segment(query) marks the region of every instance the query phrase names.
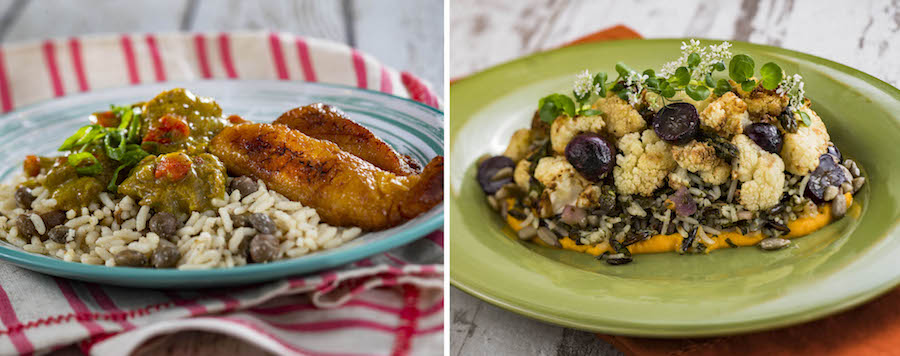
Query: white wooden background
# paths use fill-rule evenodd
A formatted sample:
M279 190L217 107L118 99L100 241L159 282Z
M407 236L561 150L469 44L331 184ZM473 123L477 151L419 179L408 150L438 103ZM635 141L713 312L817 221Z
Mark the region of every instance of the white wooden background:
M95 33L256 30L273 30L323 38L346 43L372 55L393 68L411 72L431 83L439 96L444 94L444 7L441 0L153 0L0 0L0 43L5 43ZM140 350L140 355L224 355L241 354L262 355L261 351L242 341L214 334L198 332L186 332L164 338ZM80 354L75 347L58 351L62 354Z
M645 37L697 37L740 40L773 45L817 55L864 71L900 88L900 0L785 0L744 0L740 1L702 0L659 1L579 0L452 0L450 6L450 78L457 78L527 54L555 47L585 35L616 24L625 24ZM558 327L523 317L490 305L454 288L450 292L451 307L450 350L452 355L620 355L619 351L590 333Z

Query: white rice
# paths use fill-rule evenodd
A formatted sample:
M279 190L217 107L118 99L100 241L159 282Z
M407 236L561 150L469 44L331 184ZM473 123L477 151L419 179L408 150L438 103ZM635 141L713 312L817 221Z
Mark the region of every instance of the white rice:
M268 190L263 182L259 181L259 190L243 198L238 191L211 202L218 209L192 213L177 232L173 242L182 254L176 266L180 269L228 268L248 264L247 258L238 254L242 241L253 238L257 231L251 227L235 228L233 217L247 213L262 213L268 215L277 227L275 237L279 239L278 259L296 258L317 251L337 247L361 235L361 229L336 227L321 223L316 210L290 200L275 191ZM146 230L151 215L149 206L140 206L130 197L117 198L105 192L99 195L99 201L79 210L67 210L65 226L72 228L64 245L35 237L27 239L20 235L15 224L18 215L28 213L36 231L43 235L48 231L41 218L36 214L54 210L57 203L42 186L32 190L35 199L32 205L35 214L16 207L14 196L17 185L25 179L19 176L9 184L0 184L0 238L29 252L43 254L68 261L99 265L115 266L115 254L127 249L151 256L159 244L161 237ZM35 179L39 182L45 177L40 176Z

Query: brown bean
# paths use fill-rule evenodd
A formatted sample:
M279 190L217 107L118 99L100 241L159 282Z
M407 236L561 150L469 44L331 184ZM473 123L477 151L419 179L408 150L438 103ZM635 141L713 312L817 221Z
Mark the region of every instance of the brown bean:
M274 234L276 231L276 227L274 223L268 215L261 213L253 213L248 218L249 222L252 226L258 232L262 234Z
M249 250L250 256L254 263L262 263L275 260L277 256L279 246L278 239L274 236L270 234L257 234L250 243Z
M245 197L257 191L258 189L258 184L252 179L248 177L244 176L240 176L232 179L229 187L231 191L236 190L240 191L241 197Z
M121 251L114 256L114 259L117 266L134 267L143 267L147 265L147 257L143 254L137 251L127 249Z
M22 236L28 237L39 236L39 235L30 217L31 213L25 213L18 216L16 220L16 225L19 232Z
M29 188L22 186L17 189L14 194L17 207L28 210L31 209L31 206L35 198L31 193L31 191Z
M63 225L58 225L49 230L47 235L49 239L57 243L65 244L69 235L70 231L74 232L74 230L70 228Z
M173 214L165 212L158 212L149 221L149 229L161 237L172 236L176 234L178 227L178 222Z
M177 247L172 243L167 240L161 239L155 251L152 256L152 263L155 268L171 268L176 266L181 256Z
M44 223L46 229L49 230L66 222L66 213L61 210L54 210L39 215Z

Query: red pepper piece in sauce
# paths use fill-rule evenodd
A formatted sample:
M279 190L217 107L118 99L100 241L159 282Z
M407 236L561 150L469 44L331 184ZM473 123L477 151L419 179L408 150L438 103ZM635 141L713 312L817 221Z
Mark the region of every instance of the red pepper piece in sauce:
M23 164L23 168L26 175L30 177L37 176L40 172L41 168L40 163L40 159L35 155L28 155L25 159Z
M190 128L184 118L177 115L168 114L159 118L157 125L151 127L143 139L143 142L156 142L162 144L167 144L187 138L190 134Z
M192 164L191 160L185 153L173 153L162 156L156 167L154 172L155 178L160 179L166 178L170 181L175 182L184 178L190 171Z

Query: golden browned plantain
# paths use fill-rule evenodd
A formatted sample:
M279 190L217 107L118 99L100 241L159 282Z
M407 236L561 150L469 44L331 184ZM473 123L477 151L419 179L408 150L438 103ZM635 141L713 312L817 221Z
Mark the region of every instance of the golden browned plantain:
M401 155L367 129L348 118L342 111L334 107L319 103L290 110L282 114L274 123L286 125L292 129L297 130L313 138L334 142L343 150L373 164L377 167L392 173L400 175L407 175L417 173L419 168L418 164L410 157Z
M402 176L380 169L356 156L342 150L332 142L313 138L283 125L261 124L242 124L225 128L211 142L210 151L222 160L229 172L236 175L244 175L263 180L271 188L289 198L316 209L324 222L339 226L357 226L367 230L379 230L398 225L430 209L443 200L443 156L435 157L425 168L421 174Z

